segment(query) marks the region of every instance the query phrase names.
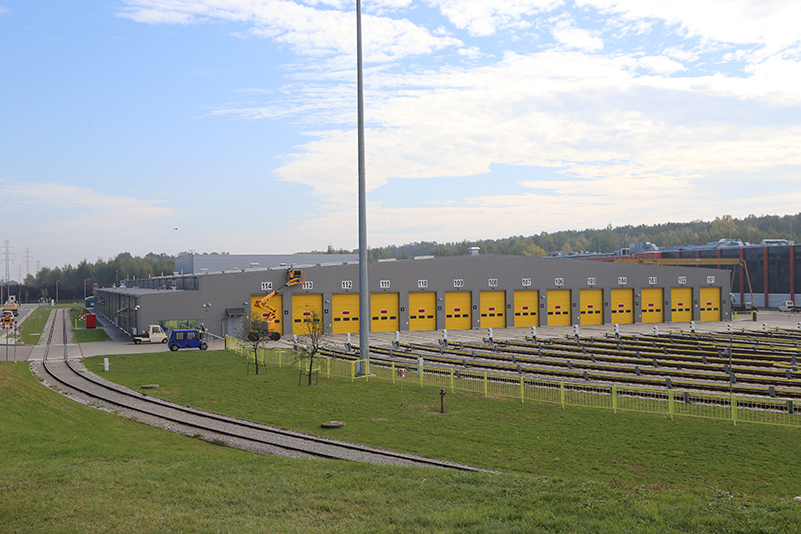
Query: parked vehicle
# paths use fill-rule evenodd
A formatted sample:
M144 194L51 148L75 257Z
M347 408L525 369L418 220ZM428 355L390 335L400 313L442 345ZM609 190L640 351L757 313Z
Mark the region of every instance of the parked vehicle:
M169 337L168 344L171 351L176 351L180 348L198 348L201 350L206 350L208 346L206 342L202 340L200 332L196 329L179 329L177 330L172 330Z
M133 343L138 344L145 342L154 342L167 343L168 337L160 325L150 325L144 333L132 335Z
M779 310L785 312L801 312L801 307L796 307L793 301L783 301L779 306Z

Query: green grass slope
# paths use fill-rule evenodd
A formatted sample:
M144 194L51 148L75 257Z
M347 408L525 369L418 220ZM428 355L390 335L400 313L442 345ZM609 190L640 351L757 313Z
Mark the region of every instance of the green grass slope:
M594 475L546 476L523 473L498 475L458 473L426 469L369 466L344 462L292 460L251 454L162 431L75 403L40 385L23 364L0 363L0 532L581 532L798 532L801 528L801 508L789 496L768 494L750 495L718 486L633 483ZM187 388L205 396L204 404L223 408L232 402L225 394L217 403L211 384L229 392L247 382L255 385L240 412L259 411L261 406L284 407L295 399L278 399L277 383L296 380L294 373L247 376L232 355L186 351L178 354L113 360L112 369L163 359L164 364L199 371L216 359L218 365L237 368L236 377L184 375L175 370L164 375L174 377L161 393ZM294 388L300 395L326 404L325 416L350 407L351 383L333 383L321 388ZM441 427L444 418L436 417L410 397L409 411L415 410L433 422L423 436ZM375 435L398 433L391 420L385 424L368 422ZM309 413L299 426L309 426L319 413ZM149 383L155 375L152 369L144 373ZM448 446L445 434L434 440ZM355 421L344 430L360 429ZM292 411L303 414L306 404ZM583 455L594 456L592 446Z

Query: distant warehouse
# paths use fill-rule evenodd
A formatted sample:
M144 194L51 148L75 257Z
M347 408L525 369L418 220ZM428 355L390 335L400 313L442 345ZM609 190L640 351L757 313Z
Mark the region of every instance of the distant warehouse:
M240 328L244 316L261 311L253 304L269 292L280 289L269 304L279 312L275 327L283 336L292 335L312 310L320 314L336 333L358 332L361 321L368 320L372 332L548 326L678 322L730 320L730 273L727 269L641 265L507 256L474 255L448 258L420 257L412 260L372 262L369 266L370 317L360 318L358 261L300 264L288 262L269 268L261 265L227 270L194 272L125 282L125 287L95 289L97 310L127 332L137 332L151 324L192 326L202 324L212 333L234 335ZM303 271L304 283L285 288L288 267Z

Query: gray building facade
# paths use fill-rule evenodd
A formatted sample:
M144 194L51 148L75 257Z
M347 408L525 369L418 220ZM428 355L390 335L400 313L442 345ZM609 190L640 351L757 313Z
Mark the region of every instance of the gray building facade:
M395 331L534 326L682 322L712 320L727 321L731 319L730 272L724 269L714 269L546 259L514 256L471 256L374 262L369 265L369 291L371 295L371 331ZM257 268L126 281L126 287L95 289L97 311L131 334L153 324L195 326L202 323L209 332L219 335L236 335L244 316L258 311L253 302L287 283L287 267ZM358 261L338 264L294 265L294 269L304 271L303 283L282 289L269 303L280 312L277 327L284 337L298 332L309 310L317 310L336 333L357 332L360 321L358 305Z

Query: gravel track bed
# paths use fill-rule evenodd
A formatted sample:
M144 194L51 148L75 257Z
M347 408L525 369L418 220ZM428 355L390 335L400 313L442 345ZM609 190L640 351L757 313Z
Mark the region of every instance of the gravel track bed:
M124 416L133 420L221 445L230 446L257 453L294 458L332 458L383 465L421 466L477 471L485 471L473 467L342 442L274 428L269 426L202 411L155 398L110 382L85 369L82 363L74 360L70 362L77 370L69 369L64 360L52 353L48 360L48 366L58 379L102 398L98 399L57 382L47 375L43 363L32 363L31 368L46 384L78 402Z

